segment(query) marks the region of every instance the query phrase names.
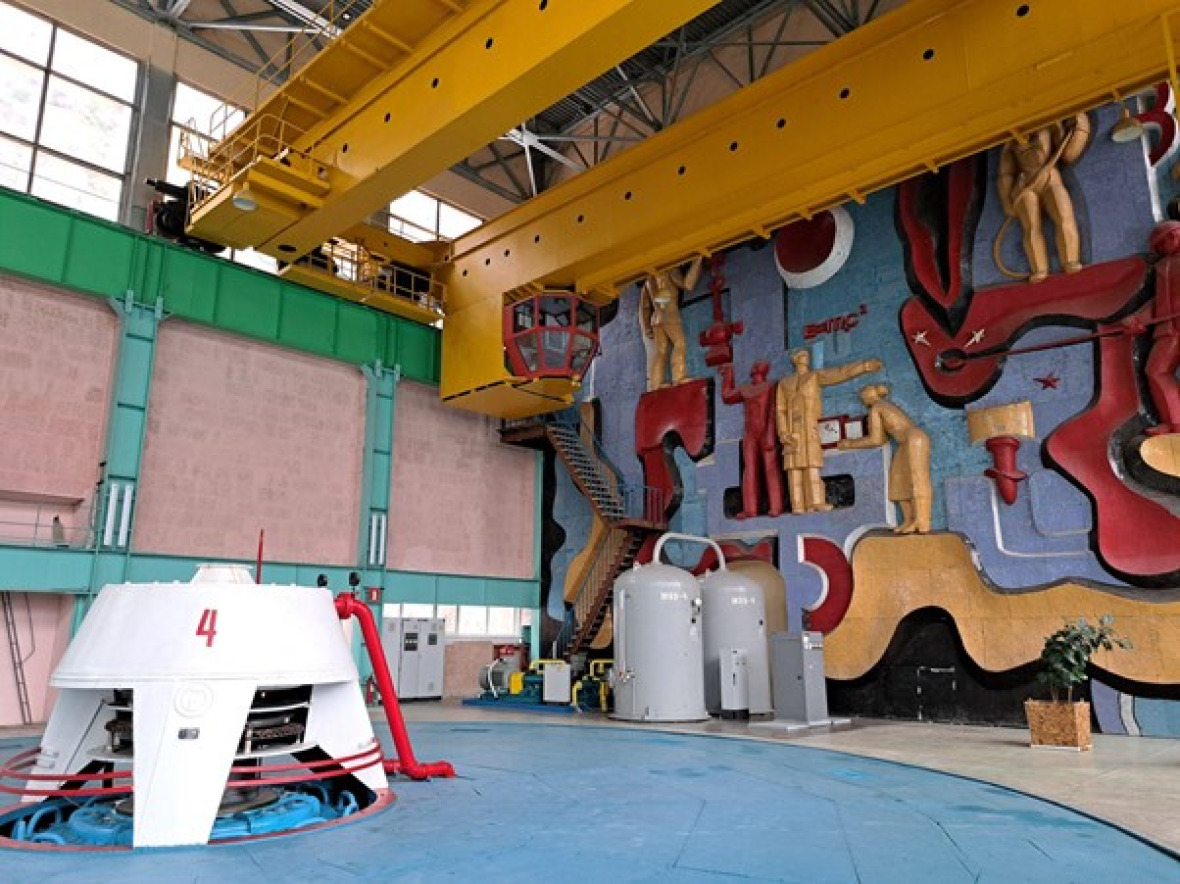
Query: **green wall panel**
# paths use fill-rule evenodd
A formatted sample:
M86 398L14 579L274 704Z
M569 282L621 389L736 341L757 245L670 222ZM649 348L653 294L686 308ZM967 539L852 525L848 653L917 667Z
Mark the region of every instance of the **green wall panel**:
M230 331L254 337L278 342L278 334L281 304L281 284L279 280L260 274L253 274L228 264L222 268L215 324Z
M389 572L386 582L386 602L400 602L434 604L483 605L535 608L539 605L540 589L538 581L487 578L458 575L400 572Z
M143 410L122 405L119 409L119 419L112 428L107 468L109 474L124 477L137 476L139 471L140 450L145 428L146 414Z
M117 380L118 387L116 393L119 402L134 402L139 403L147 401L154 346L154 339L133 334L128 339L121 356L124 364Z
M295 348L329 356L334 355L334 342L336 338L336 323L337 307L329 300L317 293L290 285L284 285L278 337L283 344Z
M161 296L168 314L357 365L381 362L388 366L401 365L406 378L436 384L439 378L439 330L369 309L235 264L20 194L0 188L0 270L95 296L122 296L130 289L138 302L151 305Z
M192 251L170 248L162 249L162 264L158 294L164 297L166 311L183 318L204 323L214 323L220 276L220 264Z
M0 591L84 592L89 587L94 553L89 551L34 548L0 547Z
M434 381L438 378L439 335L435 330L425 326L404 324L400 328L396 344L397 354L391 358L401 366L403 374L410 379L421 381Z
M59 282L63 279L73 220L71 216L53 208L34 203L29 204L6 199L0 209L0 262L13 272L49 282ZM8 192L3 192L2 196L9 196Z
M375 311L342 302L337 305L336 333L337 337L336 353L340 359L357 364L371 363L375 358L380 357L384 360L384 353L381 334L386 326L387 319Z
M66 285L100 295L111 297L122 296L129 288L136 289L131 277L137 239L128 236L121 229L81 218L75 218L62 281Z

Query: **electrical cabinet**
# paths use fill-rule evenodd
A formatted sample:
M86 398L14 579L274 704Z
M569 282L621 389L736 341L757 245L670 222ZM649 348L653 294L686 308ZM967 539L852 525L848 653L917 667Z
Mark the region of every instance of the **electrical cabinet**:
M823 655L823 634L818 632L804 632L797 634L777 633L772 636L772 673L774 704L777 719L815 723L829 721Z
M440 618L387 618L382 623L382 644L399 698L403 700L420 699L439 699L442 695L444 668L444 620Z

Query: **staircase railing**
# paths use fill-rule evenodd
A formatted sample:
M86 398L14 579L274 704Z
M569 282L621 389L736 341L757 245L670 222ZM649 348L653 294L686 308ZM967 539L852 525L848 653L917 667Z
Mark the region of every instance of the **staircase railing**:
M661 526L665 524L664 509L666 502L666 496L663 490L655 487L628 483L623 480L620 472L603 449L598 439L591 434L582 431L580 424L575 421L559 419L545 420L546 425L557 430L562 444L576 444L580 446L581 452L597 469L597 477L606 483L611 499L608 507L599 507L601 516L609 523L630 519L652 523ZM600 504L594 497L590 495L592 502ZM584 481L591 477L582 476Z
M579 650L594 637L605 618L615 578L638 549L646 532L666 527L666 492L660 488L626 483L596 437L582 426L575 408L549 415L501 423L502 435L543 424L546 434L578 485L607 527L596 543L588 565L581 578L554 645L554 656L564 657Z
M604 601L617 574L620 561L626 554L626 547L630 540L629 531L612 528L605 532L594 550L591 564L584 574L567 614L557 641L559 656L564 656L593 621L603 616Z

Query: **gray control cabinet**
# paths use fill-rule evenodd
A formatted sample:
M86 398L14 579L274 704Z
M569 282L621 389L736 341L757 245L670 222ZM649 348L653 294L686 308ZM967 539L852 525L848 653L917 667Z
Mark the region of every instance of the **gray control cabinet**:
M399 699L438 699L442 696L444 664L444 620L440 618L388 618L382 623L382 643Z
M823 652L823 634L818 632L777 633L772 636L772 675L774 704L776 719L814 723L828 722L829 718L827 704Z

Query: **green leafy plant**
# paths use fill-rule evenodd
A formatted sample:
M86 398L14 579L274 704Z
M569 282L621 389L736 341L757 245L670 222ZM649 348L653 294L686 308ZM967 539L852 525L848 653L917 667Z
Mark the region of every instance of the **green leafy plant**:
M1053 701L1057 702L1064 691L1065 702L1073 702L1073 689L1087 679L1087 667L1093 654L1100 649L1111 650L1115 648L1131 649L1132 645L1129 639L1116 636L1111 615L1102 615L1096 625L1091 625L1083 617L1072 623L1067 620L1066 625L1046 638L1040 658L1044 668L1037 676L1038 681L1049 686Z

